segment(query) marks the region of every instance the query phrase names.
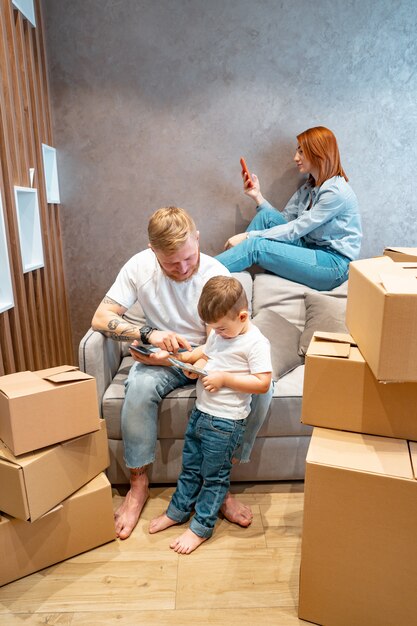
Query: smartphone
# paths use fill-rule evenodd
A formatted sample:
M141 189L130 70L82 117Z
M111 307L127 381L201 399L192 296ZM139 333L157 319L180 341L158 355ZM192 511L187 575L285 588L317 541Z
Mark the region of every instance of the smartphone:
M244 158L242 158L244 157L240 158L240 162L242 169L242 173L247 175L248 178L247 178L250 182L250 187L253 187L253 182L252 178L248 169Z
M172 357L171 356L168 360L172 363L171 364L182 369L201 375L205 375L203 376L209 375L207 371L196 368L191 364L187 363L185 363L179 360Z
M155 347L151 348L146 347L142 345L134 345L132 344L128 347L132 350L141 354L142 355L148 356L158 350Z

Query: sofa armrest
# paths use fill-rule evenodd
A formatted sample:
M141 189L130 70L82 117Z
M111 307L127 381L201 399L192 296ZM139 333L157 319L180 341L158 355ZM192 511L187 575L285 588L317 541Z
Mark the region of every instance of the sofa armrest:
M103 334L90 328L81 340L79 347L79 369L96 378L98 402L101 414L102 401L103 396L107 388L111 383L119 367L122 356L122 343L108 338Z

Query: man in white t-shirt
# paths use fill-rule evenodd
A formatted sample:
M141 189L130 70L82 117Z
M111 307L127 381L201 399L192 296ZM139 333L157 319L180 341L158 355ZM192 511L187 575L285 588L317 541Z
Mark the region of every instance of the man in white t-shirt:
M199 234L193 220L182 208L169 207L157 210L151 217L148 227L149 248L133 256L121 269L114 283L94 314L92 327L119 341L138 341L161 349L148 357L132 351L132 357L136 361L129 372L121 419L125 463L130 470L130 490L115 516L117 536L122 539L127 538L135 527L148 496L148 467L154 462L157 437L158 406L161 400L173 389L190 384L190 379L178 368L172 367L168 359L169 353L205 343L206 327L199 317L197 305L204 284L212 277L218 275L229 275L229 271L217 260L199 252ZM248 428L242 447L241 462L247 461L254 438L266 415L271 397L269 393L255 396L252 402L251 429ZM245 526L251 524L252 516L250 509L237 501L228 492L221 509L227 519ZM142 305L147 324L141 328L124 320L122 316L137 301Z

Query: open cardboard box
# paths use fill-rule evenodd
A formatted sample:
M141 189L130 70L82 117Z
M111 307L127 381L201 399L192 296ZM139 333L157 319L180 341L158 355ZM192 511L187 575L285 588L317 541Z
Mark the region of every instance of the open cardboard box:
M417 382L417 263L397 263L387 256L350 262L346 316L346 325L376 378L381 381L392 382Z
M105 420L100 420L99 430L68 441L17 457L0 441L0 511L20 519L34 521L58 504L108 467L109 463L108 441Z
M0 572L0 586L115 539L115 533L112 504L112 496L110 483L104 474L100 474L57 507L36 521L32 523L0 515L0 556L2 554Z
M393 261L398 262L417 262L417 247L387 247L384 251L384 256L390 257Z
M416 624L417 596L414 589L417 576L417 547L416 536L417 514L417 444L401 440L316 428L313 432L307 458L305 484L305 497L300 576L299 617L310 622L335 626L353 626Z
M306 354L301 422L306 424L322 427L406 439L417 440L417 383L381 383L374 376L351 336L347 334L315 332Z
M35 372L26 371L0 377L0 438L16 456L97 430L99 426L99 417L95 378L80 371L76 367L66 365Z

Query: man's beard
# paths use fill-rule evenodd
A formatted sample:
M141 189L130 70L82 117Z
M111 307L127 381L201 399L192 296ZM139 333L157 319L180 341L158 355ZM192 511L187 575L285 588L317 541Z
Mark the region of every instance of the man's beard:
M175 282L185 282L191 278L198 271L200 263L200 249L198 252L198 256L197 261L191 273L187 274L186 278L182 278L175 274L172 274L166 271L160 263L158 262L160 265L162 272L169 278Z

